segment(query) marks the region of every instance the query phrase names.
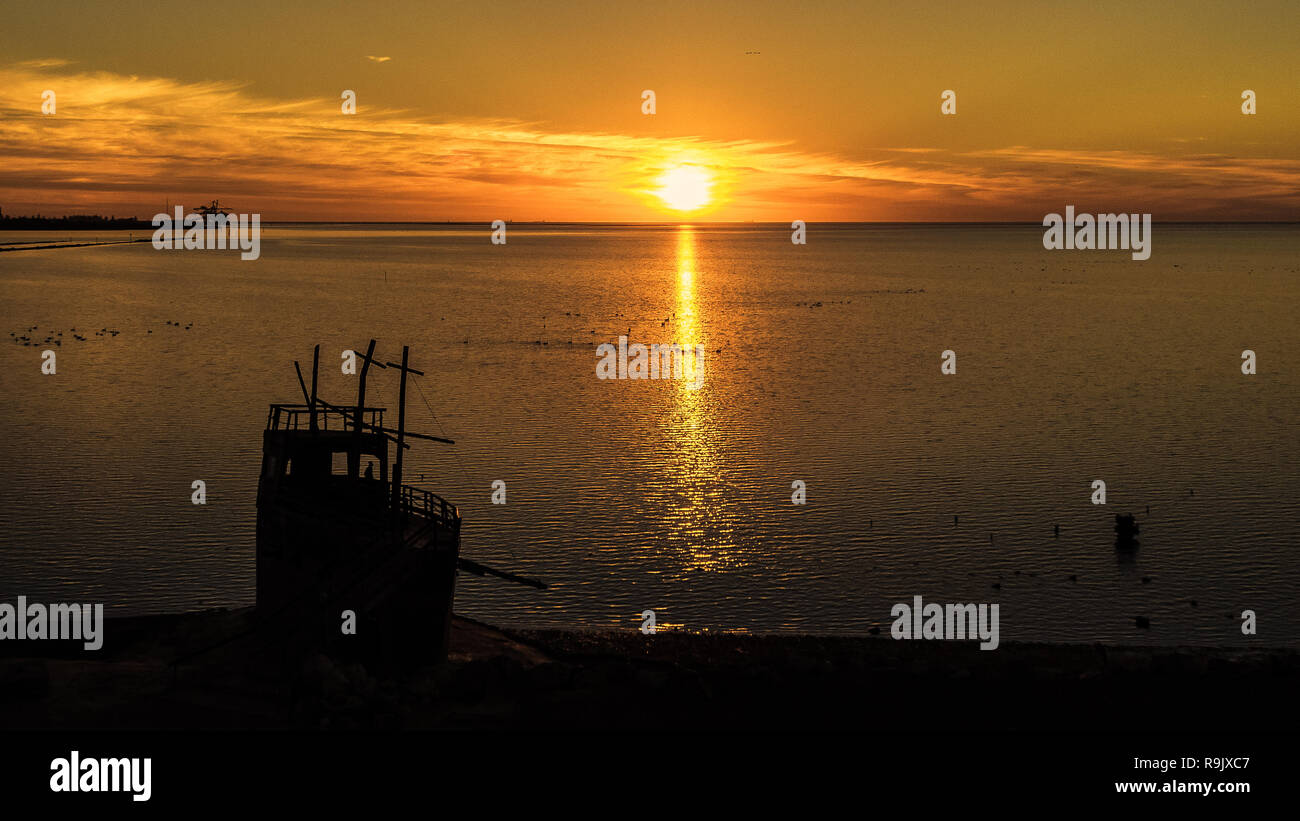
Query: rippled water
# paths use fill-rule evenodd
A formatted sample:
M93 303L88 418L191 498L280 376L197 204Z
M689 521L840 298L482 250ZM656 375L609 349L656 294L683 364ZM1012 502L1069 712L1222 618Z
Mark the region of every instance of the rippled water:
M890 623L890 606L919 594L931 602L999 602L1002 639L1300 645L1300 543L1296 423L1300 230L1293 226L1156 226L1152 260L1135 263L1123 252L1044 252L1039 227L811 227L808 246L792 246L787 228L511 226L508 246L491 246L488 227L281 226L264 229L261 260L241 263L236 252L159 252L147 244L0 253L0 344L5 460L0 486L0 599L100 600L119 613L155 612L253 603L256 482L267 403L301 399L291 363L323 345L322 396L338 404L355 397L355 378L339 373L339 353L375 337L388 360L410 343L413 366L427 372L408 402L411 429L455 438L455 447L417 443L406 476L461 505L464 555L549 582L547 592L462 576L457 610L501 624L634 627L649 608L663 627L861 633ZM633 341L706 344L705 384L596 380L596 345L628 332ZM1142 548L1127 559L1113 548L1112 513L1139 513ZM6 341L10 332L41 338L62 330L57 376L40 375L40 349ZM396 382L390 370L372 374L372 396L395 408ZM1259 636L1242 637L1239 612L1257 611ZM1092 480L1108 482L1108 505L1090 504ZM208 505L190 504L192 480L207 481ZM1244 348L1258 353L1259 374L1240 374ZM957 352L957 375L940 374L940 353ZM495 479L507 482L507 505L489 503ZM793 481L807 482L807 505L791 504Z

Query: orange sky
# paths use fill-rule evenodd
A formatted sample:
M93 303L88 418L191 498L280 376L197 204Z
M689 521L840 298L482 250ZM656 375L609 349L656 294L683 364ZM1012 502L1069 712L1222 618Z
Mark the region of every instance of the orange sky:
M1071 203L1081 211L1153 212L1155 219L1300 219L1300 3L1262 2L1245 7L1210 2L1061 4L681 3L277 3L226 2L201 7L50 2L5 10L6 46L0 64L0 207L7 213L109 213L150 217L168 200L191 206L213 199L266 219L643 221L660 220L1034 220ZM653 193L666 169L702 168L712 180L710 205L683 216ZM957 116L938 113L943 89L957 91ZM1240 95L1247 87L1258 94L1258 114L1242 115ZM357 115L340 113L342 90L357 91ZM656 90L657 114L641 114L641 90ZM39 113L45 88L58 95L55 115Z

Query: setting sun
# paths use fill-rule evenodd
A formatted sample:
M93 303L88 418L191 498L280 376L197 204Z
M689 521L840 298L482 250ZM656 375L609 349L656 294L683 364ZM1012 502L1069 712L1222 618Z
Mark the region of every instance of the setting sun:
M693 211L710 203L711 199L710 193L713 182L712 177L706 169L690 165L679 165L665 171L657 180L659 187L654 193L670 208L680 211Z

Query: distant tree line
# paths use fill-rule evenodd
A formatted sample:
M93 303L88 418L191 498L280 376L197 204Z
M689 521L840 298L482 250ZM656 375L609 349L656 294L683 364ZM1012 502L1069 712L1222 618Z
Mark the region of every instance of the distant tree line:
M151 222L132 217L118 218L114 216L90 215L43 216L39 214L31 216L8 216L0 208L0 230L37 229L65 229L69 230L86 229L146 229L152 226Z

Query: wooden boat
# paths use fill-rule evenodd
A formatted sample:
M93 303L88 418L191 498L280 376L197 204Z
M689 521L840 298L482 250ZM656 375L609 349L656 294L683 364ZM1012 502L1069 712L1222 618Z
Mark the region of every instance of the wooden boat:
M431 491L403 483L403 453L411 439L453 444L450 440L405 430L405 395L408 374L424 375L409 366L409 348L404 346L401 363L378 363L373 339L362 359L356 404L336 406L317 395L319 345L315 351L310 392L295 361L305 404L271 404L267 417L257 503L257 608L260 621L302 649L317 649L370 664L403 667L442 659L446 655L458 568L539 586L543 585L460 558L461 515L457 507ZM384 408L365 405L366 377L371 366L401 370L397 428L385 427ZM390 476L389 445L395 446Z

